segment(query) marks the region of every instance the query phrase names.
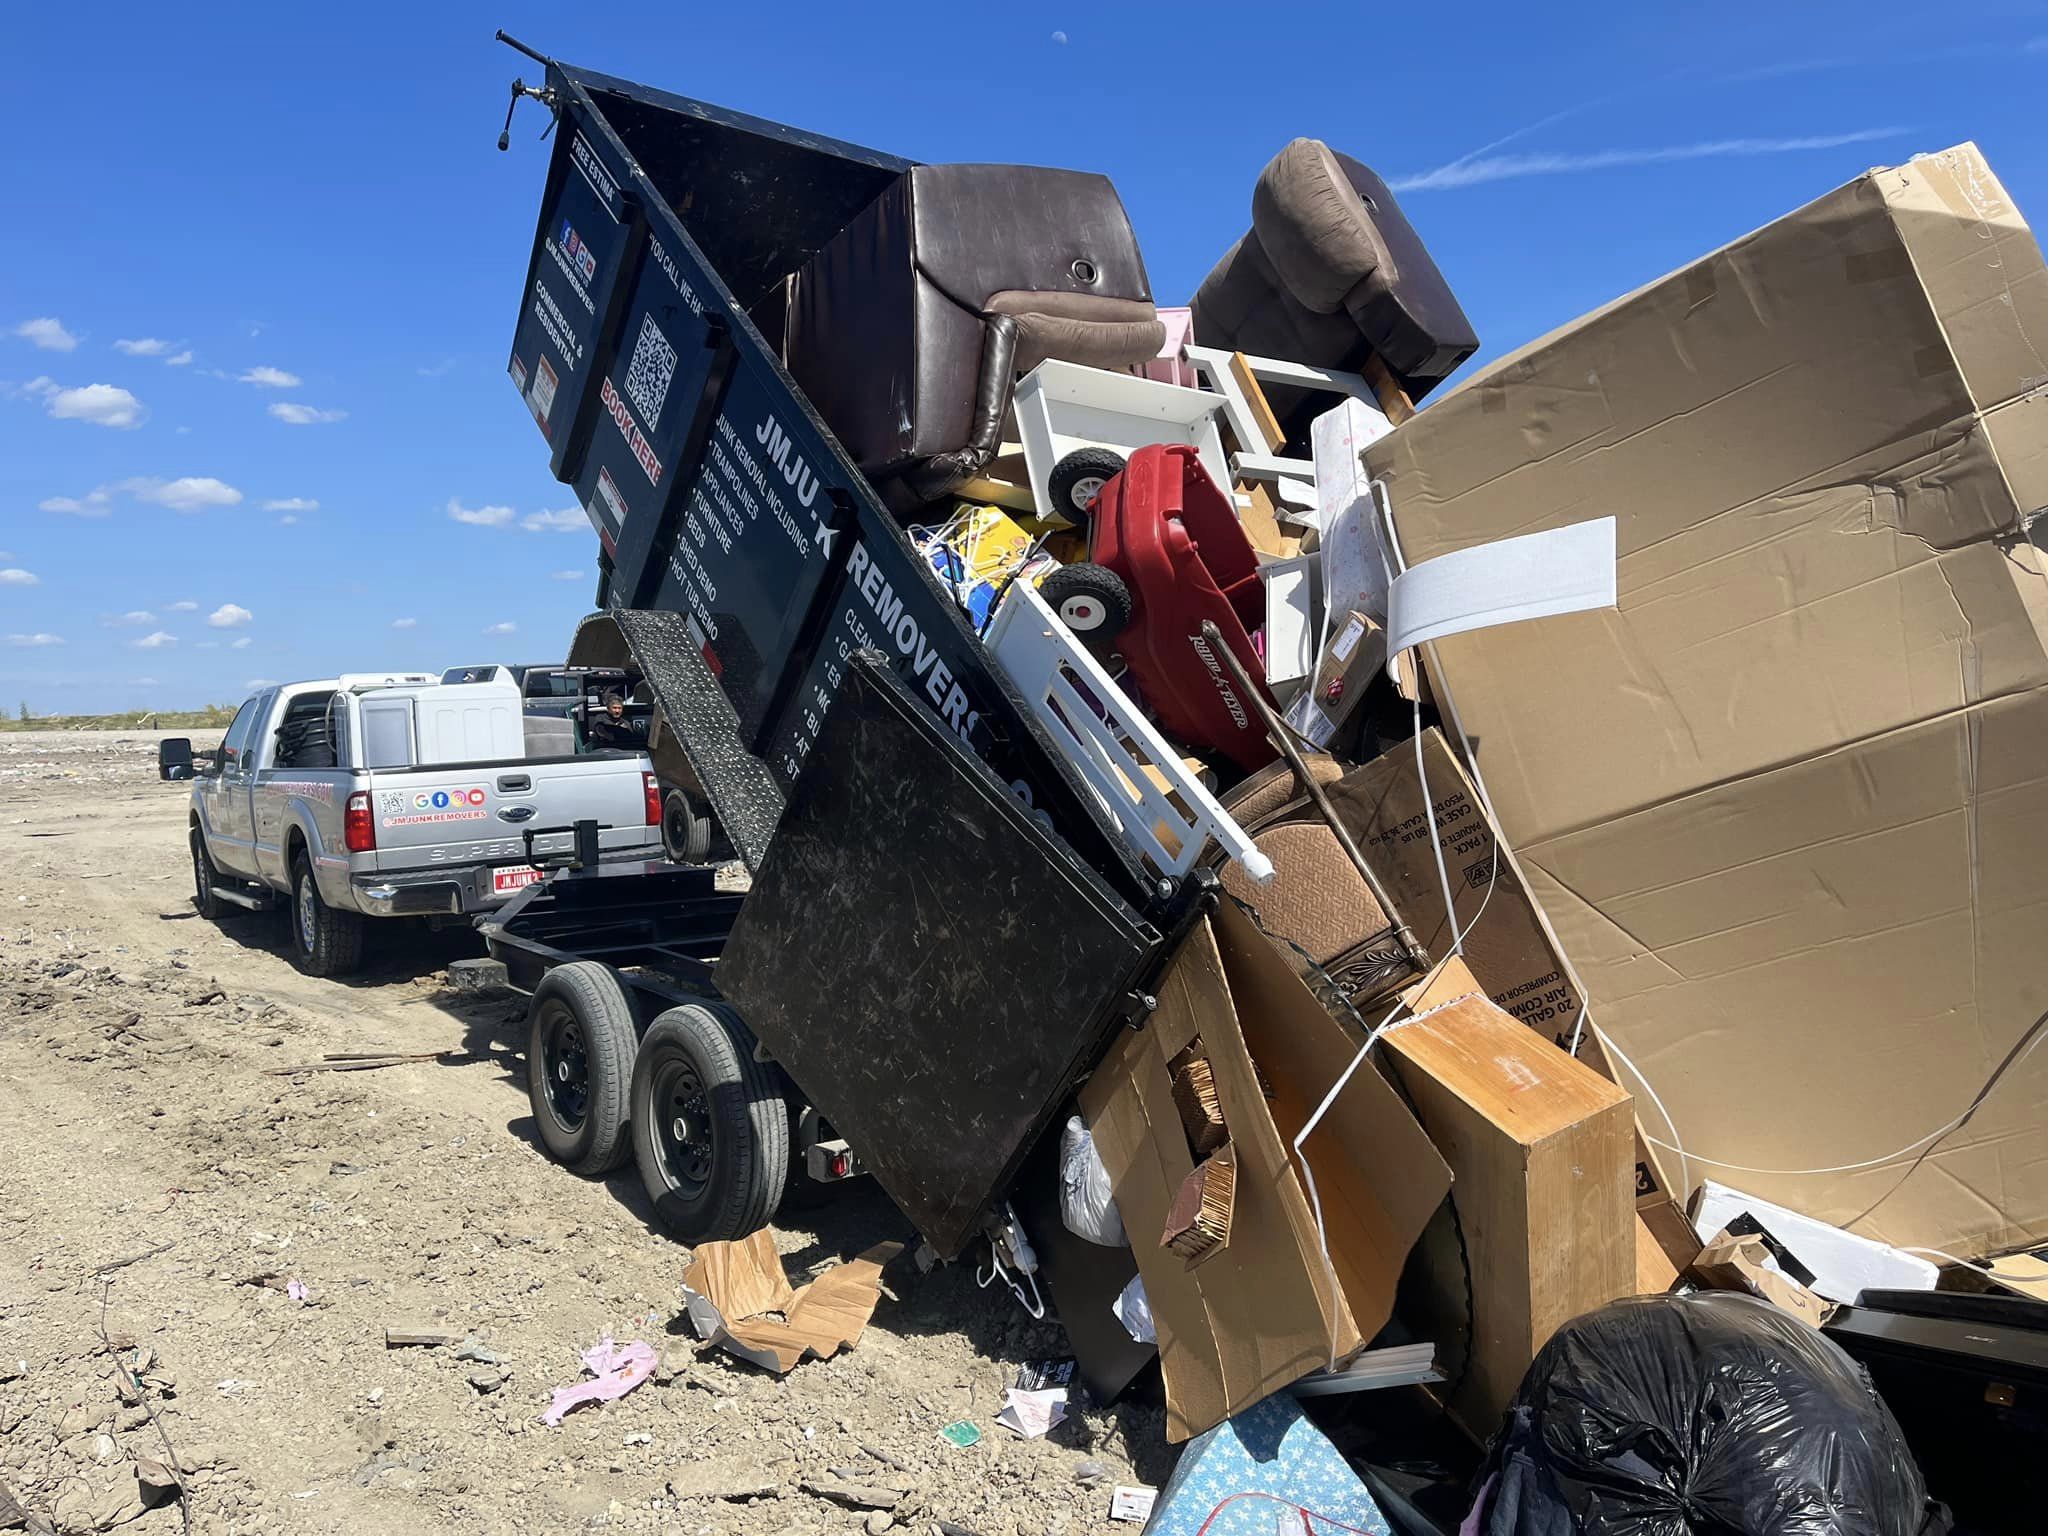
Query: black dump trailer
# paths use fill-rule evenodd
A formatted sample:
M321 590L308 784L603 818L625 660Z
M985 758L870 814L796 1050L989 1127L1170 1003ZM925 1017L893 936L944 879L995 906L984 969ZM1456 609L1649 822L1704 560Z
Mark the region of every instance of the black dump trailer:
M911 162L561 63L511 43L546 69L543 83L512 88L552 113L552 149L508 371L563 483L573 486L601 545L600 610L580 625L571 661L640 672L663 722L655 748L664 779L698 789L752 878L743 901L651 869L642 881L566 869L485 926L494 951L536 993L530 1066L537 1118L557 1155L587 1173L618 1165L631 1151L671 1227L689 1241L739 1236L772 1216L798 1140L845 1144L945 1259L1001 1225L1010 1184L1115 1029L1142 1021L1164 955L1209 898L1210 878L1163 879L1138 861L763 337L779 323L785 279L912 169Z

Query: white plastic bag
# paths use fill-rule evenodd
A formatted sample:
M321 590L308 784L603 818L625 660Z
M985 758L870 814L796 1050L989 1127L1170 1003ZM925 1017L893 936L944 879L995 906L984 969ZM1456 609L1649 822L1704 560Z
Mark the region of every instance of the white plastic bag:
M1112 1309L1120 1322L1136 1343L1157 1343L1156 1330L1141 1276L1134 1276L1112 1305Z
M1069 1118L1063 1131L1061 1151L1061 1212L1064 1225L1075 1234L1102 1246L1129 1247L1129 1240L1113 1199L1110 1180L1093 1143L1091 1134L1078 1116Z

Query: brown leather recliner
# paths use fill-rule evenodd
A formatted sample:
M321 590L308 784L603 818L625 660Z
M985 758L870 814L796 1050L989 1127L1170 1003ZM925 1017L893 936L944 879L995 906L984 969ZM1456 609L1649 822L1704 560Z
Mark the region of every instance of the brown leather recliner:
M790 372L857 462L893 504L903 508L936 498L976 472L995 454L1014 379L1048 357L1111 369L1142 363L1158 353L1164 338L1137 243L1120 200L1107 178L1089 173L1005 165L916 166L826 245L792 280L785 326L785 359Z
M1478 339L1450 288L1383 181L1366 166L1316 140L1296 138L1267 165L1254 189L1252 229L1216 264L1192 300L1194 335L1202 345L1356 372L1374 353L1417 400L1478 349ZM1272 403L1286 416L1289 395Z

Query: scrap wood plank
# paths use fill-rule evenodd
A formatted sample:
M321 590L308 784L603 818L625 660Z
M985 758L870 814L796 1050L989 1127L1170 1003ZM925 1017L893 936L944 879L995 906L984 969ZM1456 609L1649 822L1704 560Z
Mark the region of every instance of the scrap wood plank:
M1242 397L1250 420L1262 442L1240 442L1240 449L1254 451L1263 448L1265 452L1276 453L1285 445L1285 435L1251 367L1250 361L1243 352L1233 352L1227 367Z
M426 1052L330 1055L317 1062L263 1070L265 1075L289 1076L315 1072L368 1070L403 1064L427 1062L450 1062L468 1060L471 1054L463 1049Z

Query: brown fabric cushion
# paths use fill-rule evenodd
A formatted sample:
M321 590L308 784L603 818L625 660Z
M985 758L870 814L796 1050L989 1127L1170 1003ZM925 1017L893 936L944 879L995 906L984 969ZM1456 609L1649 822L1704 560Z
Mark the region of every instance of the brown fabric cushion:
M989 296L987 311L1016 318L1018 334L1014 369L1021 375L1049 357L1105 369L1121 368L1156 356L1164 342L1165 329L1151 303L1090 294L1011 290Z
M1253 194L1253 229L1275 271L1295 298L1317 314L1334 314L1343 309L1346 297L1364 279L1386 263L1387 255L1365 204L1331 151L1319 140L1295 139L1270 162L1260 177Z

